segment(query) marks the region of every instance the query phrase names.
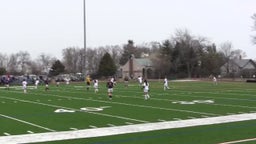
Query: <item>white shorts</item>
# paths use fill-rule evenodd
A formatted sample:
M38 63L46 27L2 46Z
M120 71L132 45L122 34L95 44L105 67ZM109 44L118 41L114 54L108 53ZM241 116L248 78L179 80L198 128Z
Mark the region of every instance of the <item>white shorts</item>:
M149 90L148 89L144 89L144 92L147 93L148 93Z
M108 88L108 93L112 93L113 92L113 88Z

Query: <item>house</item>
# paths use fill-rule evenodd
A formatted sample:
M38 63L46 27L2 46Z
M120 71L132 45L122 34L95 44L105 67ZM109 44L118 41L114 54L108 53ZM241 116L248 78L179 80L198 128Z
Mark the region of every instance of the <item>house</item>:
M131 78L132 79L139 77L137 76L142 76L144 78L149 78L153 77L153 65L152 61L148 58L134 58L134 57L132 54L129 59L126 63L125 65L121 66L120 70L121 72L122 78L127 77Z
M221 75L224 76L231 77L235 77L252 78L256 73L256 62L251 59L233 59L228 62L229 63L224 64L221 68Z

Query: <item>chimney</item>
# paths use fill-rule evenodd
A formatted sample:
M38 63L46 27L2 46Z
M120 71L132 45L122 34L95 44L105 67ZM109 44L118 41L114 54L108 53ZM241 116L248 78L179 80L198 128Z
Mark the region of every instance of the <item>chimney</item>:
M132 79L134 76L134 68L133 64L134 66L133 62L134 56L133 54L130 55L129 64L129 74Z

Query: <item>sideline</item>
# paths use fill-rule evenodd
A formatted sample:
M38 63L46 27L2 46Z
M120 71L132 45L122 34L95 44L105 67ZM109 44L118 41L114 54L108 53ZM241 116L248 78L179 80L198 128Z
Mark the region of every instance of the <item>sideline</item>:
M215 117L207 118L202 118L186 120L176 121L162 122L142 124L131 125L125 126L121 126L102 128L88 129L73 131L53 132L34 134L28 134L12 136L4 136L0 137L0 143L9 144L24 143L47 142L49 141L66 140L76 139L89 138L107 136L111 136L116 135L134 133L152 131L159 130L179 128L208 125L216 124L220 124L234 122L244 121L251 120L255 120L256 118L256 113L252 113L248 114L244 114L224 116Z
M250 138L252 139L247 139L234 141L227 142L219 143L220 144L232 144L244 142L255 141L256 141L256 138Z

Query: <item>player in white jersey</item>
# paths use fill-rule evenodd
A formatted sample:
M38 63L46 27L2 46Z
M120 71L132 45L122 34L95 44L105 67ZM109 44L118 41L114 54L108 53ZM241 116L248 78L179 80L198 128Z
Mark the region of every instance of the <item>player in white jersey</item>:
M140 85L141 87L143 80L141 76L138 76L139 87Z
M143 85L144 96L145 100L148 100L150 97L148 93L149 91L149 84L145 78Z
M22 85L24 93L27 93L27 83L25 79L22 81Z
M164 90L169 89L170 89L168 85L168 80L165 76L164 83Z
M70 81L70 79L69 78L65 78L66 84L67 85L69 85Z
M216 85L217 85L217 79L214 75L213 77L213 84Z
M37 79L36 78L35 85L36 90L37 89L39 84L39 80Z
M96 79L92 82L94 82L94 90L96 94L99 90L98 87L98 80Z

